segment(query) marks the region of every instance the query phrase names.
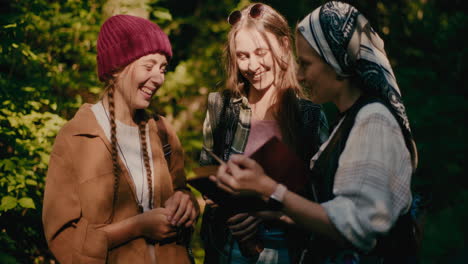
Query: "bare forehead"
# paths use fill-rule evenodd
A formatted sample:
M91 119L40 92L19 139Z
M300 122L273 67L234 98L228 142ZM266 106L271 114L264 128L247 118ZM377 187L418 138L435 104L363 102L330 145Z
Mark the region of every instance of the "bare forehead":
M137 61L144 63L149 62L155 63L159 63L164 64L162 63L167 63L167 59L166 56L160 53L154 53L146 55L142 57Z
M300 58L309 58L307 59L316 58L314 59L320 58L320 55L316 52L314 48L312 48L305 38L300 33L296 33L296 40L297 56Z
M273 34L265 31L265 34L262 34L258 31L254 29L243 29L236 33L235 39L235 43L236 51L243 51L247 52L252 51L259 49L269 49L270 45L274 45L275 41L275 38Z

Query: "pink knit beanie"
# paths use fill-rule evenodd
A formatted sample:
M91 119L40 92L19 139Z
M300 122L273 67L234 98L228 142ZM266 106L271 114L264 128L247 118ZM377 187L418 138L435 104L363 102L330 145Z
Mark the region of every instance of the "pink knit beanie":
M172 56L171 46L167 35L154 23L146 19L128 15L117 15L111 17L104 22L99 33L97 44L97 52L98 74L100 80L105 81L115 70L125 66L137 59L143 56L154 53L161 53L165 55L170 59Z

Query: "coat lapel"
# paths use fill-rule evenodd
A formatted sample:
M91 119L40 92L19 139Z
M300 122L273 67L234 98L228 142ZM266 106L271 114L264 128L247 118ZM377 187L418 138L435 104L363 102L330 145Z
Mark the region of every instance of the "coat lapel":
M74 118L78 125L76 131L78 131L72 135L74 136L95 137L99 137L104 145L105 145L109 153L109 159L112 160L111 153L111 143L107 138L102 128L97 121L95 116L91 109L92 104L83 104L80 108ZM136 206L138 203L138 199L136 193L136 188L133 180L130 176L129 173L120 156L118 156L117 160L120 167L122 171L122 177L129 186L132 192Z

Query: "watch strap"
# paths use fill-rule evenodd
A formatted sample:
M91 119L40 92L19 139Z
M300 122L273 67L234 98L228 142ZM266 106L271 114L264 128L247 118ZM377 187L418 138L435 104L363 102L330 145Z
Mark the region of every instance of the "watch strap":
M275 190L270 196L268 200L267 205L270 210L281 210L283 206L284 197L288 189L284 185L280 184L278 184Z

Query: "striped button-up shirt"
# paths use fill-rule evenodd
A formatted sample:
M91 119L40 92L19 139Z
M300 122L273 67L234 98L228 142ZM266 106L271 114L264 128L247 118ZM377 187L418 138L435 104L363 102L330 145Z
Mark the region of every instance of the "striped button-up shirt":
M335 176L333 191L335 198L322 204L330 219L343 236L355 246L365 251L369 251L376 245L377 237L388 232L401 214L409 210L412 198L410 188L412 169L410 153L407 148L400 128L396 120L387 108L379 103L372 103L362 108L357 115L354 126L351 130L345 147L339 159L339 163ZM322 145L317 153L311 160L311 169L329 142L329 140ZM332 133L330 139L341 124L342 119Z

